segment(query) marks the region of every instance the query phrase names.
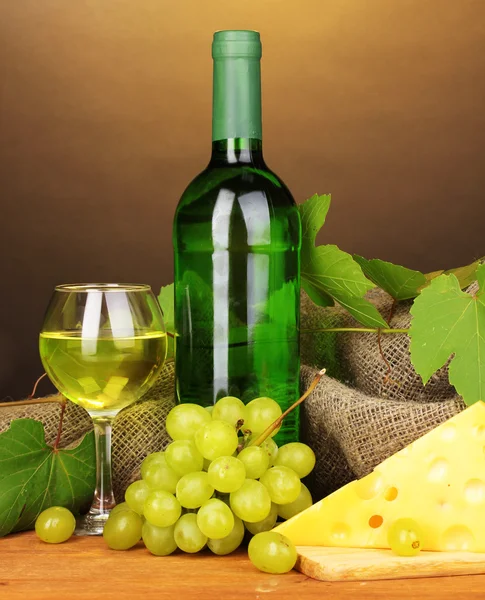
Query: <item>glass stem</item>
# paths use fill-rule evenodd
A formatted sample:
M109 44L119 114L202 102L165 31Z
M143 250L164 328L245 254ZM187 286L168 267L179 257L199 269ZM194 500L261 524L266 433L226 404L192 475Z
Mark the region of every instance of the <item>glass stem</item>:
M101 514L108 513L115 505L115 500L112 485L111 458L111 447L112 419L105 417L93 417L95 437L96 453L96 485L93 502L89 513Z

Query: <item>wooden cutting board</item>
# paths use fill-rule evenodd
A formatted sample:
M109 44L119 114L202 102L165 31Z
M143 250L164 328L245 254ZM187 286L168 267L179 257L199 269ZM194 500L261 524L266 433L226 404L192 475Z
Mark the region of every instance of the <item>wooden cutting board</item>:
M485 573L485 553L459 552L422 552L414 557L401 557L396 555L389 550L381 549L369 549L305 546L297 546L298 558L295 568L310 577L322 581L356 581L428 577Z

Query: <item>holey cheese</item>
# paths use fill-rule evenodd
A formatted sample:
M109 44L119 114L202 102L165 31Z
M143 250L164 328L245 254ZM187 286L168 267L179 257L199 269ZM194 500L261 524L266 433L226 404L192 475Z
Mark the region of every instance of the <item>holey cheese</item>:
M388 548L387 531L392 521L405 517L414 519L421 525L423 532L423 550L444 551L460 550L485 552L485 403L478 402L378 465L372 473L362 479L348 484L301 513L276 527L275 530L289 537L295 545L356 547L363 548Z

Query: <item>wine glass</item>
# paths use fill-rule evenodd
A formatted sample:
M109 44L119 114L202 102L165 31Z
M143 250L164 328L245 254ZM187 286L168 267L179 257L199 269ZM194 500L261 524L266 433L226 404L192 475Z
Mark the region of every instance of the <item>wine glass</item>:
M93 502L89 512L79 521L76 531L77 535L99 535L115 503L112 487L111 470L111 438L112 422L119 411L139 399L155 381L165 361L167 348L166 335L161 309L149 285L134 284L66 284L57 286L49 303L40 335L40 354L45 371L60 393L73 402L85 408L93 419L96 445L96 485Z

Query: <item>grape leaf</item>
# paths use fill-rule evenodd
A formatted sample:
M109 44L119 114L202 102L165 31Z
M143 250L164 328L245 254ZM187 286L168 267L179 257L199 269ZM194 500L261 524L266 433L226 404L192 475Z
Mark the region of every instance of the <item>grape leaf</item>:
M304 261L315 246L316 236L324 224L331 204L331 196L314 194L313 196L298 206L302 224L302 236L303 242L301 254Z
M389 294L396 300L400 301L414 298L435 278L443 274L454 274L458 279L461 289L469 286L476 278L476 270L481 261L478 261L466 266L444 271L440 270L427 274L385 261L378 259L367 259L358 255L352 257L358 262L366 276L378 286Z
M330 195L322 195L314 194L311 198L298 206L302 224L302 235L301 264L310 264L312 260L312 254L315 249L316 236L318 232L324 224L330 205L331 199ZM314 303L320 306L334 306L334 299L322 289L318 284L313 285L309 278L302 271L302 286Z
M308 279L304 278L308 275L303 276L302 273L302 278L301 285L310 298L316 305L324 307L330 306L334 306L334 302L333 298L321 290L318 285L313 285Z
M444 274L444 270L441 270L443 269L431 272L425 274L426 284L422 287L425 287L434 279L438 277L443 274Z
M360 265L365 275L379 287L388 293L396 300L404 300L416 297L419 293L420 288L426 285L427 281L425 275L418 271L412 270L402 266L378 259L367 259L358 255L353 255L354 260Z
M46 444L43 426L41 422L31 419L17 419L12 421L8 430L0 434L0 537L12 532L25 530L33 528L38 514L50 506L64 506L77 514L81 508L88 507L93 495L95 483L95 453L93 432L86 434L78 446L73 448L55 450Z
M318 196L316 194L299 206L299 210L302 222L302 234L301 268L302 286L314 302L321 306L331 306L334 300L343 306L361 323L369 327L387 327L386 323L374 305L363 297L374 285L367 279L358 263L354 261L351 255L341 250L336 245L327 245L315 246L316 234L324 223L330 206L331 199L329 195Z
M476 274L480 290L474 296L462 291L457 276L443 274L432 280L429 286L423 290L414 302L411 312L413 317L409 333L411 340L410 349L412 362L418 374L422 377L423 383L427 383L433 373L441 368L453 354L449 367L449 380L468 405L485 398L485 264L477 267Z
M174 314L174 284L172 283L162 287L159 294L158 299L164 315L164 322L167 332L173 335L175 334ZM174 338L169 335L167 341L167 358L173 358L174 354Z
M452 274L456 276L462 289L467 287L476 280L476 272L478 267L483 259L482 258L468 265L443 271L441 270L425 274L426 281L426 285L435 278L442 274L448 275Z

